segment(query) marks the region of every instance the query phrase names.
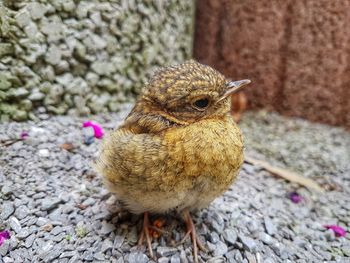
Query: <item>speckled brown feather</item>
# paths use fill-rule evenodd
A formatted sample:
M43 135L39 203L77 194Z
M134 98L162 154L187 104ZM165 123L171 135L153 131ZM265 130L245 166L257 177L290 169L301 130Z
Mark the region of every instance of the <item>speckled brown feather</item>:
M204 207L228 189L237 175L240 167L243 162L243 145L241 133L229 114L229 99L215 103L225 93L227 81L223 75L211 68L194 61L190 61L180 65L165 68L157 72L144 89L139 99L122 126L105 138L101 150L100 157L97 162L97 169L101 173L108 188L118 196L126 205L128 209L135 213L148 212L164 212L174 209L180 210L187 209L191 210ZM209 98L210 104L204 111L195 109L192 102L202 97Z

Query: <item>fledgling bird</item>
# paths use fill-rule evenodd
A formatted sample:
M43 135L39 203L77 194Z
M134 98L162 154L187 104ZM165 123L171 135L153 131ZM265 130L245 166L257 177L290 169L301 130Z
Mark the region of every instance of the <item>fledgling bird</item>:
M197 238L195 228L189 212L198 209L206 207L217 197L227 190L236 177L243 162L243 144L241 132L230 115L230 95L236 92L251 81L247 80L235 81L228 81L222 74L208 66L191 60L182 64L161 69L151 78L142 91L135 105L121 126L113 131L104 139L99 157L96 164L97 170L103 177L105 185L112 192L125 204L127 209L133 213L144 213L143 229L140 236L139 245L146 238L150 254L153 256L149 231L151 227L148 217L149 213L165 213L172 210L177 210L183 214L187 227L185 238L191 235L193 246L194 261L198 262L198 247L203 247Z

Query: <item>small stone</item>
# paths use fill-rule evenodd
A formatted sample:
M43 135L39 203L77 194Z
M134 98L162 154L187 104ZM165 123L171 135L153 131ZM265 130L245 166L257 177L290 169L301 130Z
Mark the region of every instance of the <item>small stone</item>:
M9 222L10 228L16 232L17 233L19 233L22 228L20 223L17 218L12 216L11 218L10 216Z
M236 243L237 237L237 233L232 229L225 229L223 234L223 238L229 243L233 245Z
M221 256L227 253L228 249L227 245L221 241L218 241L215 245L215 250L213 251L213 255L216 256Z
M163 247L159 246L158 248L157 246L157 251L158 255L162 256L160 257L165 257L170 256L176 253L177 251L177 249L175 248L167 247Z
M114 231L116 228L113 224L109 223L108 223L105 221L103 221L102 224L102 226L100 230L99 231L100 234L105 235L106 235Z
M126 236L122 235L123 236L117 235L114 240L113 247L113 248L117 248L121 247L124 242L125 238L125 237Z
M23 28L28 25L31 21L31 19L29 14L26 10L22 10L16 14L15 19L18 25Z
M10 216L14 213L14 207L12 203L13 202L4 202L1 208L1 212L0 217L2 220L7 220L9 217Z
M177 253L171 257L170 262L171 263L181 263L180 255Z
M53 225L49 223L44 225L43 225L41 229L44 231L48 232L52 230L53 229Z
M75 250L71 251L67 251L66 253L66 251L62 253L59 257L60 258L70 258L76 256L74 255L78 255L77 251L73 251Z
M39 101L45 98L45 94L42 93L38 91L31 93L28 97L29 100L32 101Z
M82 256L82 258L86 261L93 261L93 255L91 251L85 251Z
M238 236L244 247L246 249L249 251L254 253L256 249L257 244L256 243L252 238L240 235Z
M41 226L43 226L49 222L49 220L48 219L43 217L39 217L36 222L36 225L40 227Z
M100 252L96 253L95 253L93 257L95 257L93 258L100 261L104 261L105 260L105 256Z
M276 262L273 258L269 257L268 257L264 259L264 263L275 263ZM306 262L308 261L303 261Z
M72 13L75 9L75 3L71 0L67 1L64 1L63 4L63 10L70 13L71 11Z
M21 98L26 97L29 93L30 92L26 89L22 87L18 88L17 88L13 90L12 95L13 96L16 98Z
M97 201L93 198L88 198L81 204L84 206L91 206L95 204L96 202Z
M4 241L0 247L0 258L1 260L2 256L8 255L7 254L9 250L10 245L9 242L6 241L5 243Z
M28 228L22 228L16 236L19 240L26 239L24 238L28 237L31 233Z
M267 245L269 245L273 243L274 241L274 239L269 235L263 232L260 232L258 235L258 239L260 240Z
M41 210L46 211L51 210L55 208L61 203L62 203L62 200L58 198L52 198L50 199L44 199L41 203Z
M61 51L57 46L53 45L51 45L46 54L46 58L45 56L46 61L52 65L58 65L61 60L61 55L62 57Z
M44 157L49 157L50 155L50 151L47 149L40 149L38 152L39 156Z
M213 233L210 233L210 241L215 244L216 243L220 240L220 239L219 235L215 232L211 232Z
M229 252L225 254L226 259L227 257L227 262L231 263L242 262L243 260L243 258L239 250L233 250L229 251Z
M5 196L11 194L13 191L13 186L11 184L7 184L5 183L1 189L2 194Z
M45 14L47 10L46 10L45 6L39 3L35 2L31 3L28 3L26 7L28 10L32 18L35 20L41 19Z
M102 244L101 248L101 252L103 253L110 249L114 248L113 245L113 244L109 239L105 239Z
M274 235L277 231L277 230L276 226L275 226L270 218L266 216L265 218L264 216L264 221L266 232L270 235Z
M128 262L131 263L147 263L149 260L149 258L143 253L139 251L133 251L135 252L131 252L128 256Z
M51 234L55 236L59 234L63 231L62 227L58 226L54 227L50 232Z
M15 215L17 219L18 218L20 220L21 220L28 216L30 212L30 211L26 206L22 205L20 206L16 209Z
M169 261L170 260L166 257L162 257L157 259L159 260L156 262L161 263L168 263Z
M25 243L26 244L24 244L26 248L30 248L33 244L36 237L35 234L31 234L30 236L26 238Z

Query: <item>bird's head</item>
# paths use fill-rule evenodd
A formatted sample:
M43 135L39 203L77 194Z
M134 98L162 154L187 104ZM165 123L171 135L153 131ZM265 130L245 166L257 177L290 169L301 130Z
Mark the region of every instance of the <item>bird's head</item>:
M148 113L161 115L170 120L180 124L192 123L205 118L212 118L224 116L230 111L230 95L236 92L249 83L249 80L233 81L228 81L222 74L210 67L199 63L195 61L191 60L182 64L164 68L155 73L155 74L145 86L142 92L140 100L148 105Z

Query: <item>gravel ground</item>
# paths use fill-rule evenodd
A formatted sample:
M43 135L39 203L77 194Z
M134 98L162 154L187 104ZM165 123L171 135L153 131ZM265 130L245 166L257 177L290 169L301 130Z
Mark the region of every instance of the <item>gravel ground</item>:
M253 263L292 262L350 262L350 236L338 237L331 231L324 228L324 224L336 224L350 230L350 186L349 165L350 134L340 129L282 117L261 112L246 114L241 125L247 142L247 150L249 154L282 166L290 167L318 181L330 190L324 194L314 193L274 177L257 167L245 164L237 181L224 195L213 202L210 207L195 214L196 225L201 239L206 241L209 253L199 252L202 262L242 262ZM85 132L81 127L83 118L61 116L48 118L39 122L13 123L0 124L0 141L18 137L22 131L29 131L28 139L6 146L0 146L0 198L1 228L10 230L12 236L0 248L0 262L120 262L140 263L150 261L146 248L136 248L137 235L141 225L141 217L120 210L114 198L105 190L90 164L97 151L98 140L89 145L82 143ZM176 245L184 233L184 225L178 215L164 215L165 227L171 234L162 236L153 242L158 262L192 262L191 242ZM92 119L102 124L105 129L110 129L117 125L125 115L126 111L116 114L93 116ZM293 204L287 195L296 190L303 198L302 202ZM61 149L60 144L73 142L74 148L69 150Z

